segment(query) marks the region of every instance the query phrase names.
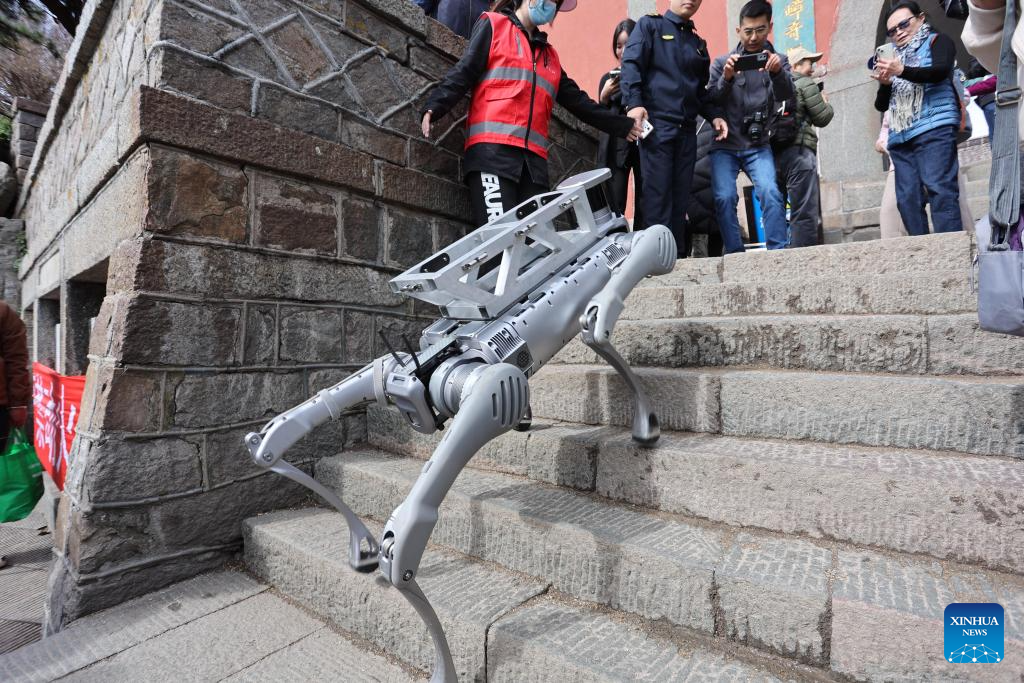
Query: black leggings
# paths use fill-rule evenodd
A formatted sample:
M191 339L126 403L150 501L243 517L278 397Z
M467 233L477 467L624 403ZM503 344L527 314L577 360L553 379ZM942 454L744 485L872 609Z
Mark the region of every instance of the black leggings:
M473 214L474 227L479 227L493 220L533 196L548 191L547 187L534 183L528 172L524 169L520 179L515 181L485 172L472 172L467 175Z

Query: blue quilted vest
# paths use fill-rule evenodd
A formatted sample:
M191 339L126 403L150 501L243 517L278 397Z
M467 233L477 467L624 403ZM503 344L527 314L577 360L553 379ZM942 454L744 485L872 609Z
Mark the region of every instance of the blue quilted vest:
M939 82L932 84L924 84L925 91L920 116L910 127L902 131L890 131L888 142L890 146L904 143L919 135L943 126L955 125L959 127L961 119L960 105L957 101L954 87L950 76ZM926 67L932 65L931 42L929 37L918 49L919 66Z

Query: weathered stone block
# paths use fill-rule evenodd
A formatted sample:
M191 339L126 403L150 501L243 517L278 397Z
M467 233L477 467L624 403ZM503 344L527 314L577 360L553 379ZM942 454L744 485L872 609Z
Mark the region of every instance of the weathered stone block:
M256 39L249 39L233 48L222 56L222 60L227 64L262 81L276 82L284 79L277 65L261 44Z
M255 116L288 128L329 140L336 141L338 137L339 113L333 105L308 97L302 96L271 84L261 83L256 98Z
M308 13L307 17L323 42L328 48L338 65L344 65L351 57L367 48L366 44L344 33L339 26ZM337 2L337 15L330 13L340 19L344 11L342 2Z
M299 252L310 252L329 255L337 254L339 197L337 192L328 188L259 172L256 176L255 188L256 196L254 221L255 229L255 240L257 244Z
M377 261L379 257L379 252L382 235L378 227L380 210L378 206L370 201L354 197L349 197L344 200L342 212L343 236L343 246L345 255L368 261Z
M285 362L320 363L344 363L343 311L339 309L300 308L282 307L280 325L280 359Z
M247 179L240 169L153 145L150 152L152 160L148 180L150 207L146 219L146 228L156 233L183 234L213 238L236 243L244 242L247 237Z
M196 437L186 438L164 438L140 440L126 440L118 438L104 439L91 445L85 452L78 450L78 456L87 458L85 462L75 467L84 470L84 481L87 499L90 504L131 501L198 490L203 482L200 454L200 445Z
M347 70L347 76L356 89L366 109L366 115L378 118L387 111L400 105L408 99L397 81L392 75L389 60L379 55L372 55Z
M408 57L408 37L404 32L380 19L371 12L354 2L349 2L346 7L345 28L355 34L368 40L370 44L379 46L388 52L397 60L404 63Z
M460 181L460 158L430 142L422 140L410 139L409 144L409 154L408 165L412 168L440 176L454 182Z
M404 298L390 292L387 275L373 269L317 259L300 258L235 251L205 246L150 242L144 246L138 271L137 284L142 289L215 298L253 299L287 299L312 302L349 303L378 307L400 307L406 303Z
M383 162L377 162L380 182L379 197L384 200L412 206L454 218L463 219L470 214L468 190L464 185L452 183L414 170L399 167Z
M78 429L83 432L97 433L103 430L114 432L154 432L160 429L163 410L163 382L161 374L121 370L105 363L94 362L89 365L86 375L86 387L81 408L81 416Z
M427 22L426 43L432 47L437 48L445 57L457 59L461 57L467 44L466 40L452 31L440 21ZM411 55L414 62L418 49L417 44L414 40L410 46Z
M137 299L126 309L125 338L122 343L121 360L130 363L163 365L222 366L237 364L240 356L241 306L230 306L162 301L147 299Z
M956 374L983 374L1024 375L1024 338L985 332L980 329L977 315L972 313L958 316L929 316L928 321L928 340L929 372L939 375Z
M201 60L167 46L160 48L158 87L194 97L219 107L248 115L251 109L252 80L219 66L216 62Z
M304 380L301 372L279 373L247 373L224 374L201 373L169 380L173 411L172 424L177 427L210 427L234 424L276 415L297 404L305 398Z
M387 338L393 348L397 349L405 348L405 343L401 337L406 336L415 347L416 341L424 328L433 321L429 321L402 316L401 317L380 314L376 315L376 329L373 339L376 350L375 357L388 352L381 340L382 335Z
M245 342L243 362L248 365L257 365L272 364L277 358L277 307L272 305L249 304L246 308Z
M212 56L218 49L244 35L245 31L238 25L225 21L213 13L204 12L195 5L184 5L171 1L163 4L162 14L160 18L160 39L172 42L192 51Z
M269 34L267 38L285 67L298 84L305 84L317 79L330 72L333 68L331 61L324 52L315 36L310 33L303 21L295 14L292 19Z
M374 319L372 314L349 310L344 313L345 362L363 363L368 362L374 358L373 350L375 339L375 328Z
M429 217L420 214L416 214L387 206L381 217L381 227L387 246L387 261L400 267L407 268L429 257L433 252L432 228Z
M341 121L340 141L353 148L399 165L405 165L408 157L408 140L401 136L395 135L385 130L363 121L351 114L344 114Z

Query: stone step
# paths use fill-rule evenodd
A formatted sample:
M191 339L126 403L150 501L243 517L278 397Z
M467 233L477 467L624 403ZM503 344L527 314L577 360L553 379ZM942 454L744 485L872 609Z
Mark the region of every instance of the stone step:
M636 288L627 300L623 319L643 319L781 314L822 314L845 315L888 314L946 314L976 311L977 295L973 290L969 268L952 271L899 275L853 275L838 279L831 277L770 282L746 282L666 287L645 286Z
M942 375L1024 375L1024 338L983 332L979 327L976 313L938 316L880 315L843 316L833 315L779 315L619 321L611 341L632 366L672 368L698 366L716 367L737 366L765 367L845 372L877 372ZM599 356L577 338L571 342L552 360L556 363L601 364Z
M333 632L327 625L272 593L269 587L238 571L220 571L187 580L109 609L81 618L57 633L0 657L0 678L10 683L29 683L55 681L102 681L106 683L136 683L140 681L371 681L402 683L426 679L409 673L379 654L369 651Z
M772 282L826 278L837 280L853 275L903 275L914 273L961 271L970 267L973 256L973 236L965 231L921 236L769 251L753 251L716 258L678 260L672 273L643 281L642 286L681 286L722 282Z
M984 597L1009 607L1024 602L1024 581L1017 577L949 563L941 567L935 561L704 524L687 518L637 511L579 494L506 475L464 470L444 501L432 541L539 579L561 593L655 621L667 622L845 674L856 674L856 657L869 657L907 677L932 668L939 650L902 662L903 648L869 656L852 624L864 624L864 614L886 611L891 625L934 620L939 626L946 603ZM318 463L317 479L336 489L359 514L384 517L400 503L422 469L422 461L372 452L354 452ZM1007 664L1024 665L1024 632L1019 615L1007 625ZM932 633L907 636L911 642L936 642ZM842 642L836 636L836 622L843 624Z
M984 161L964 166L962 168L966 176L968 183L982 180L989 181L991 172L991 160Z
M810 680L813 671L754 653L727 656L691 640L656 634L649 624L627 623L621 616L547 594L551 584L433 547L429 547L418 576L422 588L434 607L446 631L460 681L499 681L584 680L588 681L681 680ZM398 659L425 672L433 663L433 649L424 626L405 600L379 577L355 573L346 564L347 533L341 516L320 509L274 513L246 521L245 559L249 568L284 594L320 614L338 627L359 635Z
M980 565L989 569L1024 574L1024 510L1019 509L1012 492L1024 488L1024 469L1018 459L901 449L877 448L664 432L655 449L638 448L626 428L589 426L539 421L526 434L509 433L484 447L471 461L472 468L502 472L595 493L608 499L739 527L760 529ZM420 459L430 458L438 439L415 432L397 412L374 408L368 419L368 440L381 449Z
M1024 379L994 377L945 377L873 374L845 374L784 370L669 369L634 368L654 405L663 429L717 433L740 436L814 440L822 442L939 450L1024 457ZM530 380L531 404L535 417L585 424L629 426L632 419L632 398L618 375L607 366L549 365Z

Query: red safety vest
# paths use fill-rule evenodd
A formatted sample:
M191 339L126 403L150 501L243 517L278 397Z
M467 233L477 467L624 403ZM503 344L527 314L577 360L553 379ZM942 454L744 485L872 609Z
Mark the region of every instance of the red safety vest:
M560 60L554 49L549 45L536 54L536 63L527 37L507 16L497 13L483 13L491 23L492 33L487 69L473 91L467 123L466 148L479 143L494 143L525 147L546 159L548 155L548 126L561 76Z

